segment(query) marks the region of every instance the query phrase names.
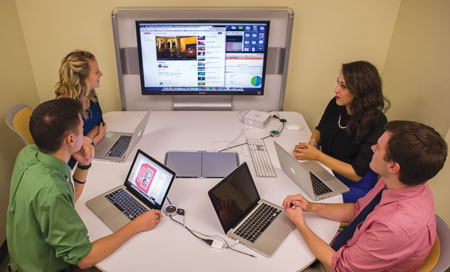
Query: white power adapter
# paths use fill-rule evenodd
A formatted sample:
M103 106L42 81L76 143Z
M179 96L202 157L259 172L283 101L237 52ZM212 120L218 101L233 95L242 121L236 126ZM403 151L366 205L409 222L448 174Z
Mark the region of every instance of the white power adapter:
M211 245L212 248L218 249L222 249L223 247L224 242L216 240L213 240L212 244Z
M254 110L250 110L245 116L244 119L244 124L260 128L264 128L270 120L270 114L267 112L258 111Z

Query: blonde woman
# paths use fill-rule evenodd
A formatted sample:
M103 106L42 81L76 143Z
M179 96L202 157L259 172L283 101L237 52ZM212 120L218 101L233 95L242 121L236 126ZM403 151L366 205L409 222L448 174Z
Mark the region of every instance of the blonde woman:
M103 120L102 112L95 89L100 87L100 79L103 75L99 68L98 62L93 54L87 51L79 50L74 50L67 55L62 61L59 73L59 80L56 84L55 89L56 98L68 97L80 101L83 105L84 110L83 117L84 124L83 131L84 135L90 138L94 145L101 141L104 137L106 129L106 125ZM76 162L75 160L71 159L68 164L73 168Z

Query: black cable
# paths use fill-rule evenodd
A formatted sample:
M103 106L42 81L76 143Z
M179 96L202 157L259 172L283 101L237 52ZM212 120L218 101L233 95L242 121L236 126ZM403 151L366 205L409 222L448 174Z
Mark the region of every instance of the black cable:
M247 255L251 257L255 258L257 257L253 255L239 250L232 248L223 238L223 240L225 243L227 247L225 248L230 249L236 252Z
M287 120L283 118L280 118L278 111L277 114L275 114L271 116L280 120L280 122L285 123L287 122Z
M230 246L229 245L226 240L219 236L212 236L204 234L198 231L192 230L180 222L176 220L171 216L170 217L169 215L170 219L179 224L188 230L192 235L201 240L207 244L211 246L214 241L213 239L204 239L194 233L196 233L208 237L218 237L223 240L226 245L226 248L230 249L239 253L241 253L247 255L251 257L256 258L256 256L250 254L242 251L238 250L235 249Z
M280 131L280 135L283 130L284 130L286 121L284 122L282 122L282 127ZM284 120L286 119L281 119Z
M248 144L247 142L245 143L244 143L236 145L229 147L226 148L218 151L219 152L221 152L232 148Z
M249 256L252 257L256 258L256 256L250 254L239 250L237 250L231 247L228 243L223 237L215 235L213 236L204 234L198 231L192 230L190 230L204 236L209 237L216 237L221 239L226 245L226 247L224 248L230 249L235 251Z
M277 135L281 134L285 127L285 122L286 124L287 120L279 117L279 113L276 114L278 115L272 115L273 118L277 118L282 124L282 125L281 129L280 129L278 134L271 134L262 138L259 139L263 140L267 138L272 137L273 137ZM218 151L219 152L220 152L237 147L249 144L246 142L244 143L239 144L229 147L228 147Z
M180 222L176 220L170 215L169 214L170 219L171 219L175 222L181 225L185 228L193 235L199 239L203 241L209 245L213 244L212 243L212 240L208 239L204 239L200 237L193 232L187 227Z
M282 126L280 130L279 129L279 134L281 134L281 133L284 129L285 128L285 124L287 121L286 119L282 118L280 118L278 111L277 114L272 115L272 117L277 118L282 124Z

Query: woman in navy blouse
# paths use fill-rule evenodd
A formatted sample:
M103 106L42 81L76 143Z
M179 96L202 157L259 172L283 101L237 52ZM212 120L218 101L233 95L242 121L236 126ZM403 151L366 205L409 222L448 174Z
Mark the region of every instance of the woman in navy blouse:
M86 141L90 141L95 145L103 139L106 131L106 125L103 120L102 112L95 89L100 87L100 79L103 75L99 68L98 63L94 55L88 51L78 50L74 50L67 55L62 61L59 73L60 80L56 84L56 98L69 97L78 100L83 104L85 111L82 117L84 121L83 133ZM76 162L74 159L70 159L69 164L72 169Z
M318 125L313 132L309 143L301 143L296 146L293 153L298 160L317 160L333 170L334 174L350 188L350 192L343 194L344 202L355 202L359 198L365 195L376 183L377 175L369 167L373 152L371 148L384 131L384 126L387 120L383 112L389 108L390 102L383 96L381 78L375 66L363 60L344 64L338 77L335 91L335 96L329 103Z

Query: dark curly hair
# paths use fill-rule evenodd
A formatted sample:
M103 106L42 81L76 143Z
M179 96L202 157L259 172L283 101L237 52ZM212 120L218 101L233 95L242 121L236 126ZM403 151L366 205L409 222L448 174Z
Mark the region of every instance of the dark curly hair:
M382 91L382 81L377 69L373 64L365 61L356 61L354 62L346 63L342 65L342 73L348 89L354 98L350 105L350 109L352 113L347 125L347 132L351 135L355 137L355 142L359 144L370 130L371 126L383 117L383 112L387 111L390 107L390 101L383 96Z

